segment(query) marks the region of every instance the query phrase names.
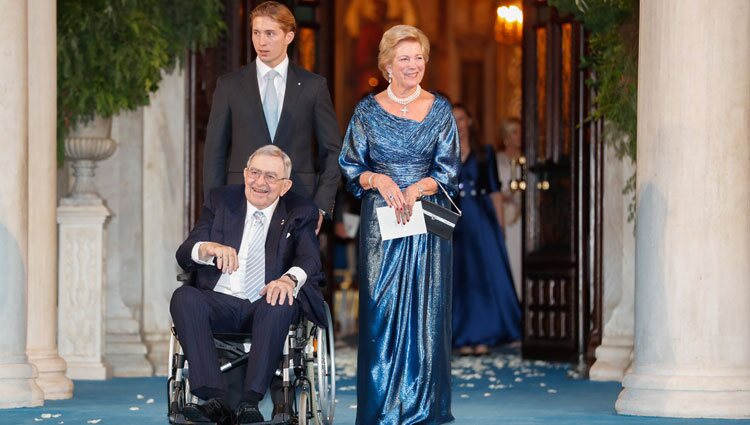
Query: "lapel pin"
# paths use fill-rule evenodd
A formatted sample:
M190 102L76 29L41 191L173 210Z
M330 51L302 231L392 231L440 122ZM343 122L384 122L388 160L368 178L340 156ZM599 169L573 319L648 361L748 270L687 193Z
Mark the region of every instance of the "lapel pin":
M280 225L282 225L283 226L285 222L285 221L283 218L280 223Z
M298 82L297 85L300 86L301 86L301 82Z

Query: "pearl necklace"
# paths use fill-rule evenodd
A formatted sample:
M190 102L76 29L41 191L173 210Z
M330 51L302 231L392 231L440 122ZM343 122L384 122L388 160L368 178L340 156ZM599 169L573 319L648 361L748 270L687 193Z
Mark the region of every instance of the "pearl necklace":
M400 98L395 95L392 90L390 83L387 88L387 94L390 99L395 102L403 106L400 110L402 112L402 116L405 116L409 111L407 105L413 101L420 96L421 92L421 86L418 84L416 90L410 95L404 98Z

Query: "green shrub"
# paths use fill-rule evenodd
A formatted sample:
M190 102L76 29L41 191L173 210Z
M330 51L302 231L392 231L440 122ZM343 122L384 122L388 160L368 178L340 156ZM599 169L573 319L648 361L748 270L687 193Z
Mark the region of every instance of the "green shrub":
M564 13L570 13L580 22L589 33L589 53L582 61L582 65L592 70L592 78L587 80L587 84L595 89L594 107L588 119L603 119L608 121L606 139L615 149L619 158L628 158L635 163L636 159L637 133L637 82L638 38L638 0L549 0L549 4ZM635 212L635 174L628 179L622 193L632 195L629 207L629 219L633 220Z
M149 103L149 94L157 90L163 70L170 70L178 63L187 49L200 50L215 44L225 29L222 13L222 3L218 0L59 0L58 7L58 158L62 153L60 147L65 136L78 122L86 123L96 115L106 118L125 110L131 110Z

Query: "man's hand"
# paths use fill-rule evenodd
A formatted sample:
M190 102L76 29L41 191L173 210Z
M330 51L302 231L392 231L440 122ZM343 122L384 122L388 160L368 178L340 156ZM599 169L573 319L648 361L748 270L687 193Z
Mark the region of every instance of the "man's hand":
M321 228L323 222L324 216L323 212L320 212L319 210L319 217L317 225L315 232L316 235L318 235Z
M216 257L216 267L222 271L222 273L232 273L238 269L238 260L236 250L232 247L227 246L212 242L205 242L200 245L199 251L199 258L203 261L209 261L211 257Z
M290 305L292 305L294 300L294 292L295 284L289 277L283 276L278 279L272 281L263 287L260 292L260 295L266 297L266 301L273 306L275 306L278 300L278 305L283 305L285 300L288 299Z

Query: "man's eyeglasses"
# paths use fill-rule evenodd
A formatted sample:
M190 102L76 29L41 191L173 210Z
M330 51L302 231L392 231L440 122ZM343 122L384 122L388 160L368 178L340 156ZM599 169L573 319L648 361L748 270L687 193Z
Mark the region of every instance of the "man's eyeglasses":
M274 173L270 172L264 172L256 168L248 168L248 172L250 179L255 180L263 176L265 180L268 184L272 185L276 183L281 180L287 180L287 178L283 178L279 177Z

